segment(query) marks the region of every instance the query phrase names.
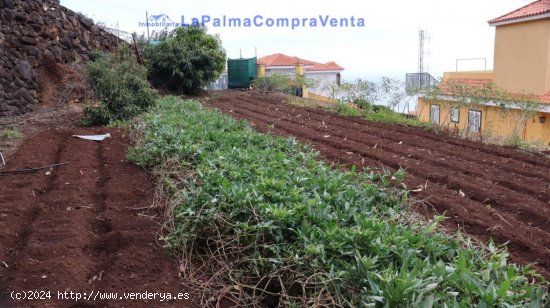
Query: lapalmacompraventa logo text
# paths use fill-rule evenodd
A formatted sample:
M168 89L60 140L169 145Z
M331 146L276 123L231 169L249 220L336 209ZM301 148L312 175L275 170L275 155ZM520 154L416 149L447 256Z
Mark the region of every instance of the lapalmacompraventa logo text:
M189 17L182 14L177 23L166 14L160 14L158 15L151 15L146 22L139 22L139 27L163 28L161 29L190 26L197 26L202 25L207 27L220 28L285 28L293 30L301 28L365 28L365 19L360 17L353 16L343 17L336 17L329 15L320 15L312 17L266 17L262 15L256 15L252 17L232 17L225 15L215 17L208 15L202 15L199 17Z

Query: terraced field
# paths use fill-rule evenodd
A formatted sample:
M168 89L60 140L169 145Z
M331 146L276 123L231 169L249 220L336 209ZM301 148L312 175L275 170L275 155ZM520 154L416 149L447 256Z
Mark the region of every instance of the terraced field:
M284 103L282 98L252 92L226 91L219 94L207 104L236 118L248 120L258 131L287 136L291 135L314 146L331 162L371 169L387 168L393 170L404 168L409 172L406 183L414 198L423 202L415 203L417 210L425 214L445 213L447 226L454 229L461 229L484 242L490 238L500 244L507 243L513 261L520 263L534 263L543 275L550 279L550 161L545 157L527 154L514 149L493 146L433 133L417 128L369 122L359 118L344 117L318 109L295 107Z
M176 260L170 258L155 241L159 226L154 211L148 212L153 195L153 189L147 173L125 160L126 146L122 131L114 129L83 129L75 126L64 129L51 128L28 138L14 155L8 159L7 171L62 162L69 164L32 173L0 176L0 284L0 307L153 307L194 307L189 301L134 300L124 298L123 292L186 292L178 276ZM100 143L73 138L71 134L104 134L106 130L114 137ZM85 298L58 298L58 292L78 292ZM22 292L42 292L32 293L36 297L23 297ZM20 292L17 296L15 301L13 292Z

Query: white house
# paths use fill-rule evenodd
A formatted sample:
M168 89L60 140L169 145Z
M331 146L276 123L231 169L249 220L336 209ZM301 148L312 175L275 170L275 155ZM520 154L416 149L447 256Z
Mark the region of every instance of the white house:
M328 96L331 94L324 87L329 84L333 84L340 85L341 77L341 72L345 69L333 61L322 64L318 62L307 60L292 56L288 56L280 53L270 55L259 58L257 62L259 66L265 67L265 75L270 76L276 74L292 77L296 75L296 65L302 65L304 69L304 76L315 81L316 85L315 87L309 89L309 93L314 93L323 96Z

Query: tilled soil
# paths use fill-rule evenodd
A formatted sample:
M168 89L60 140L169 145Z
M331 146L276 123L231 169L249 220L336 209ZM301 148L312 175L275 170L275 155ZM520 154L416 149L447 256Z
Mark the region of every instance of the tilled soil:
M260 132L271 132L285 136L294 136L315 146L328 161L366 168L387 168L394 171L400 168L406 168L408 175L406 182L415 199L424 201L422 206L417 206L418 211L429 216L436 213L445 214L447 228L460 229L482 241L492 239L499 244L507 243L513 261L522 264L535 263L538 270L550 279L550 160L542 156L527 154L515 149L495 146L461 139L447 135L434 133L418 128L369 122L357 117L345 117L318 109L296 107L283 103L281 98L252 92L226 91L219 94L207 103L238 119L248 120Z
M179 276L177 262L155 241L160 227L155 211L148 210L153 196L153 189L147 173L125 160L126 146L123 131L115 129L64 127L57 129L51 128L26 139L17 152L10 157L4 171L68 162L62 166L27 174L0 176L0 307L189 307L193 305ZM93 134L110 132L113 137L101 142L96 142L73 138L72 134ZM160 301L161 294L166 299L166 293L189 298L181 300ZM105 293L117 293L117 299L101 300ZM15 296L28 298L25 300L13 300ZM76 301L77 291L80 297L89 298ZM135 299L146 296L150 299L144 300Z

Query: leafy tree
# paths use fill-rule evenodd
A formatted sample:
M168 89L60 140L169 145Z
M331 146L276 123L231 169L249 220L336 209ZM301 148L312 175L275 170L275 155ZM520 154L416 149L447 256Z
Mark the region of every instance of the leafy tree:
M380 96L380 86L374 82L367 80L357 79L354 86L355 90L355 93L352 99L360 108L368 110L372 110L372 105L378 103Z
M519 146L522 142L521 132L526 128L527 122L528 119L534 117L542 107L542 103L536 96L523 94L517 95L511 95L505 92L507 100L501 100L500 105L504 113L510 113L512 116L512 132L509 141L512 145Z
M382 77L380 82L378 86L380 90L381 94L381 100L387 103L387 105L393 108L403 101L408 95L405 89L405 84L397 79L393 79L388 77Z
M319 81L314 79L303 76L296 76L293 80L292 85L299 88L305 87L308 88L314 88L318 86L319 82Z
M325 82L321 85L321 89L327 93L328 93L329 97L333 99L339 99L341 95L343 87L346 84L338 85L337 83L333 82Z
M193 94L199 89L216 80L224 70L226 61L226 53L222 46L220 37L208 34L205 27L201 26L177 27L166 39L161 41L159 45L155 46L147 46L144 51L144 55L148 66L149 74L150 79L154 85L165 87L179 93Z
M368 80L358 79L353 82L345 82L336 89L332 85L328 85L327 90L336 90L331 92L345 100L357 104L361 109L371 110L373 105L377 105L385 104L393 108L395 106L403 100L407 95L405 91L404 85L397 80L386 77L382 77L379 82L370 81Z
M358 79L353 82L344 82L340 85L338 85L333 82L329 82L325 83L323 89L329 93L332 98L338 99L342 99L346 101L355 103L359 105L359 107L366 109L367 105L372 104L378 101L379 95L379 89L378 85L374 82L366 80ZM358 104L358 102L363 102L363 104Z

